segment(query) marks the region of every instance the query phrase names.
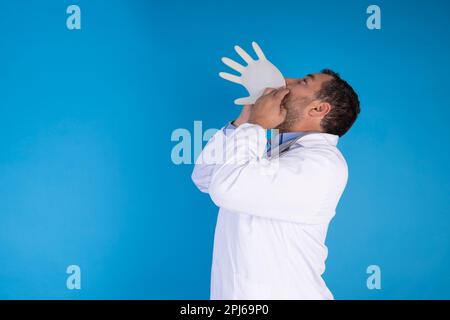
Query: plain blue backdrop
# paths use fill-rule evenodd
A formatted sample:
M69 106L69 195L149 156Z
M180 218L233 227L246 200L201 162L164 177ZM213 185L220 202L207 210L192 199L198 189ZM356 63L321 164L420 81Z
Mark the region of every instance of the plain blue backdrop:
M136 0L18 1L0 0L0 298L60 299L207 299L217 209L207 196L197 191L190 179L192 165L173 165L171 133L179 127L192 131L195 120L203 121L203 129L219 128L240 112L232 100L246 94L242 88L218 78L217 72L227 70L220 60L221 56L237 57L232 48L237 43L249 50L251 41L257 40L270 60L287 76L296 77L328 67L340 72L359 92L363 112L354 127L338 143L350 167L349 182L327 236L329 254L325 279L337 299L393 299L450 298L449 136L450 10L449 1L279 1L140 1ZM369 290L366 286L366 266L379 264L382 274L382 290ZM66 267L72 264L81 266L81 290L66 289ZM76 3L81 9L81 30L66 29L66 7ZM381 7L382 30L368 30L366 8L373 3Z

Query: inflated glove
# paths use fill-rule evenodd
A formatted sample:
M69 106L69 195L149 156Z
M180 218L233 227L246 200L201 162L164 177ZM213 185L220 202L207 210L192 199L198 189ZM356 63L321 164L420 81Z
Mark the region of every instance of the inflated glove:
M234 103L238 105L243 105L254 104L257 99L261 96L266 88L278 88L286 86L285 79L281 73L271 62L267 60L262 50L256 42L252 42L252 46L259 60L255 60L240 47L236 45L234 48L239 55L247 63L246 67L226 57L222 57L222 62L228 66L241 74L241 76L239 76L224 72L220 72L219 76L232 82L243 85L247 90L250 96L241 98L235 100Z

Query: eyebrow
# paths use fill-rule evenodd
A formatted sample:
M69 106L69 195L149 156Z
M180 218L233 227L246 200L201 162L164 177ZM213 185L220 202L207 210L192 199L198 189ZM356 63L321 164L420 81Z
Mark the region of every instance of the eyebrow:
M313 74L309 74L305 77L310 77L313 81L315 78L315 76Z

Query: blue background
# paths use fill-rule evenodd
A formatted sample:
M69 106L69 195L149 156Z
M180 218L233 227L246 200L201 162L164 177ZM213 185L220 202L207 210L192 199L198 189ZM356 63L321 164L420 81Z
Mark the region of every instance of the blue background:
M0 298L124 299L208 299L213 235L218 210L206 195L199 192L190 180L192 165L173 165L171 133L179 127L193 131L193 120L203 120L203 129L218 128L240 112L232 100L245 94L244 89L221 80L216 74L227 69L220 61L221 56L237 58L232 45L239 44L249 50L251 41L258 41L267 56L286 76L295 77L330 66L351 83L360 95L363 110L356 124L338 143L350 166L350 179L326 238L329 249L325 279L337 299L393 299L450 298L449 136L450 8L449 1L376 1L382 12L382 30L367 30L366 25L368 1L179 1L79 0L82 30L66 29L66 9L72 1L0 1ZM67 290L65 268L74 263L82 268L81 290ZM366 268L373 263L382 267L382 290L368 290Z

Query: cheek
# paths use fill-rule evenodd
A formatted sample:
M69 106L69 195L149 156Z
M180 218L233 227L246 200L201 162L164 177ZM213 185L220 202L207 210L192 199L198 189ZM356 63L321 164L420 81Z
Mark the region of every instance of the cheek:
M290 91L289 96L289 100L292 101L302 99L305 97L306 97L306 88L303 88L299 86L297 86Z

